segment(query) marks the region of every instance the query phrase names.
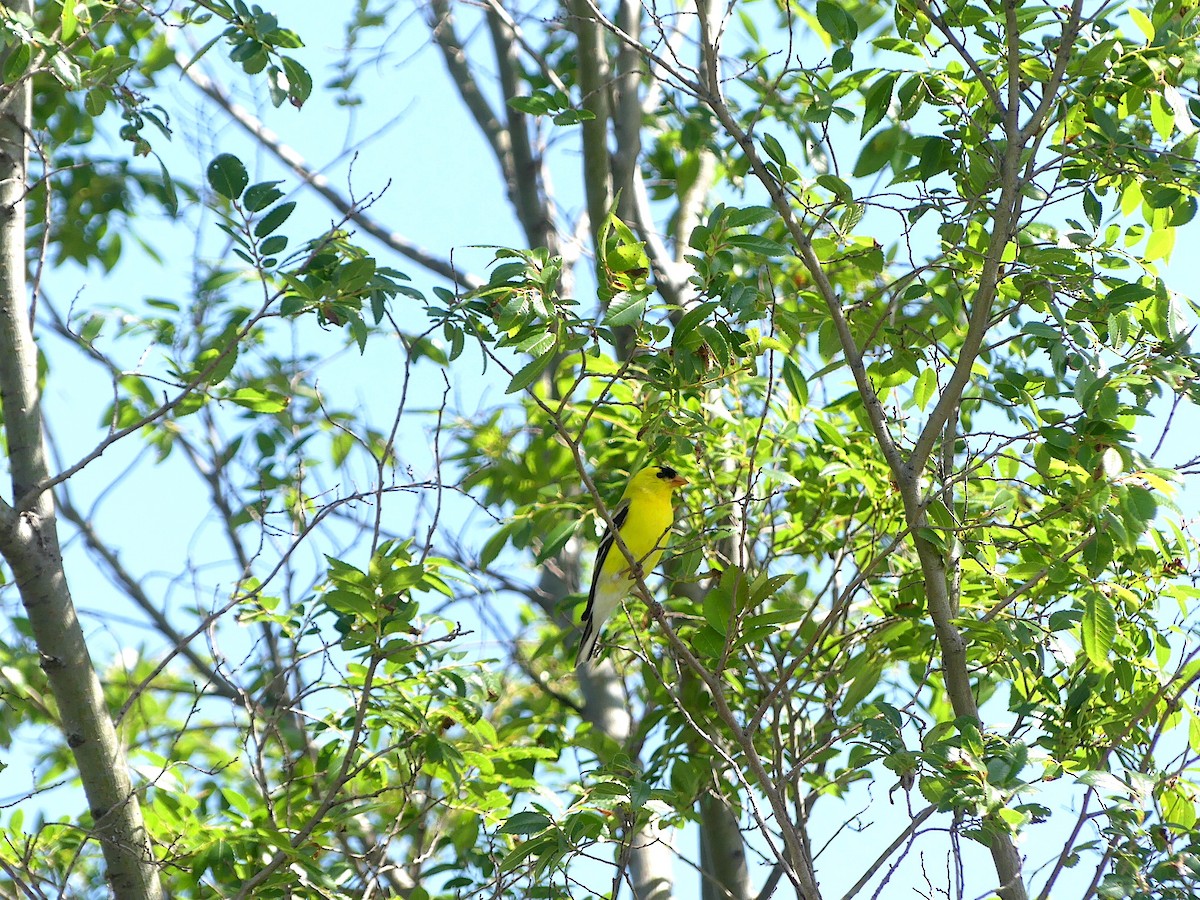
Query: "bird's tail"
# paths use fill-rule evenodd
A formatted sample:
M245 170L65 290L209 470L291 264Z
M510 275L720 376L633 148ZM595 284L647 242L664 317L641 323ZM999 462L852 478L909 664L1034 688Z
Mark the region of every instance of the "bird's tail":
M587 665L598 652L599 629L593 617L585 614L583 624L583 631L578 650L575 663L577 668Z

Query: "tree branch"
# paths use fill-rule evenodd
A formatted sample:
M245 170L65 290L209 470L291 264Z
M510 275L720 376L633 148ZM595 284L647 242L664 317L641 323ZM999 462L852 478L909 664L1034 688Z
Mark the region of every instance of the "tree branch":
M251 112L230 99L218 85L185 60L177 56L176 61L185 77L273 155L348 220L402 256L457 285L471 290L480 287L484 282L476 276L460 272L452 262L441 258L387 228L359 206L335 190L327 178L309 167L300 155L257 119Z
M499 119L479 90L475 77L471 70L464 46L456 34L449 0L430 0L428 24L435 44L439 49L454 87L492 149L506 182L511 184L514 178L514 166L509 132Z
M530 139L528 119L525 113L506 102L520 95L519 62L510 17L499 15L492 10L487 17L494 47L508 123L507 132L510 138L512 171L506 175L508 197L523 228L529 247L545 247L552 256L559 253L559 236L553 224L548 201L543 190L542 162L534 152Z
M583 148L583 176L590 231L594 247L598 245L599 229L612 204L612 189L607 141L610 116L608 94L608 59L601 33L601 23L605 20L590 4L590 0L569 0L570 26L576 33L578 74L583 108L591 112L594 118L581 123Z
M63 490L60 494L60 508L64 519L72 523L93 553L107 566L111 579L137 607L141 609L164 638L180 651L198 673L212 685L218 695L239 701L243 699L243 693L215 669L211 664L192 649L189 642L178 632L145 592L140 583L125 567L116 553L104 543L87 517L83 516L73 505L67 492Z
M631 219L634 200L633 191L633 178L638 166L641 150L642 106L639 94L641 57L637 49L628 44L621 44L618 49L613 80L614 101L612 111L615 146L612 162L613 186L615 192L620 192L623 208L621 215L623 219ZM616 24L626 33L635 36L640 33L642 9L640 0L620 0Z
M61 730L76 762L106 866L106 875L115 895L132 900L160 900L163 896L152 847L144 825L140 806L77 615L64 571L52 494L34 489L49 478L38 378L37 352L26 297L25 200L28 171L26 136L30 133L32 83L24 77L0 95L0 399L14 506L5 508L0 536L0 552L11 568L58 711ZM7 8L33 19L33 0L13 0Z

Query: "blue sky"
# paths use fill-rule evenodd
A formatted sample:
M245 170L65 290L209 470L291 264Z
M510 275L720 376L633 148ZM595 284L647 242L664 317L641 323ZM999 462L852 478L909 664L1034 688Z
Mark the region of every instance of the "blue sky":
M317 88L305 110L271 107L260 93L239 93L239 99L336 186L362 195L381 192L370 213L396 231L482 275L496 245L519 245L522 239L511 214L493 157L451 89L422 23L410 20L389 35L379 62L364 67L362 89L366 102L352 111L338 107L322 86L342 41L330 27L351 4L305 1L279 4L284 22L299 32L308 46L295 55L313 71ZM218 588L227 569L213 568L210 583L177 583L179 561L219 559L221 551L201 486L170 463L141 466L99 505L96 520L103 533L121 533L125 563L184 602ZM211 258L227 253L211 214L194 207L179 224L162 218L137 225L143 232L173 249L159 266L129 243L122 263L112 275L68 266L47 275L47 293L61 308L135 304L141 295L187 298L193 247ZM287 189L297 180L201 99L195 89L169 70L159 77L171 96L178 138L170 145L155 143L173 171L200 184L207 161L217 152L236 152L247 162L253 181L283 177ZM104 434L99 412L111 401L111 387L94 367L53 338L44 343L54 369L45 398L61 457L68 462L85 453ZM322 389L369 412L377 425L388 420L397 403L401 357L395 346L376 340L364 356L344 351L314 374ZM76 599L100 658L151 636L103 624L98 613L110 613L118 597L75 545L67 548ZM844 832L829 855L868 859L879 848L878 832L890 836L900 829L906 813L898 791L894 803L882 783L858 788L845 804L885 823L859 836ZM140 456L138 444L125 441L93 463L73 487L83 501L103 494ZM507 379L493 368L485 372L469 367L471 375L453 383L453 407L467 413L500 401ZM431 467L428 420L403 427L399 454L422 475ZM287 231L316 234L335 216L310 192L296 192L300 205ZM1198 418L1190 412L1177 418L1161 458L1172 462L1192 456ZM570 209L580 205L572 169L579 162L568 145L561 154L556 187ZM28 787L28 763L15 756L0 777L0 799L23 792ZM1200 283L1200 260L1179 250L1170 266L1172 280L1183 286ZM430 408L441 400L441 378L422 377L414 385L410 405ZM822 884L835 896L853 869L821 857ZM425 291L438 282L413 264L380 252ZM396 306L402 327L419 331L425 318L414 302L401 300ZM341 349L341 334L320 335L307 328L302 339L324 353ZM985 850L965 843L969 869L991 871ZM919 859L914 858L892 884L919 884ZM1148 446L1157 438L1166 410L1159 410L1144 432ZM489 523L476 517L468 538L482 544ZM119 344L129 366L138 365L138 347L127 341ZM207 57L217 72L227 72L219 45ZM690 855L695 836L685 831L679 845ZM1190 515L1200 505L1191 493L1182 500ZM695 873L680 865L681 886L689 884ZM477 635L487 648L487 628L476 621ZM820 847L825 836L819 825L813 845ZM398 522L407 507L391 509ZM467 521L466 505L455 511ZM362 243L379 249L368 236Z

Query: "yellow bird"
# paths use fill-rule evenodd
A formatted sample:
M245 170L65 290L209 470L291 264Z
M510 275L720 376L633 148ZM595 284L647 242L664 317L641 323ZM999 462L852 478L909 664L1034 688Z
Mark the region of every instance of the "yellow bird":
M675 489L688 483L674 468L664 465L651 465L641 470L631 478L617 507L613 511L612 520L626 546L644 573L649 573L657 564L674 519L672 496ZM628 559L614 541L611 529L606 529L598 548L590 591L582 620L583 632L576 660L576 667L584 664L597 654L600 629L622 600L629 596L636 582Z

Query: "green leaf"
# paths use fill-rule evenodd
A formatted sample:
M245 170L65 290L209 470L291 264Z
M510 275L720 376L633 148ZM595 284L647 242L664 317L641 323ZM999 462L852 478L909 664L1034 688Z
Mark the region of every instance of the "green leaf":
M784 359L783 370L783 377L791 396L798 406L803 407L807 405L809 395L807 382L796 363L789 357Z
M929 527L922 527L917 530L918 537L932 545L941 553L945 553L947 548L946 543L946 538L943 532L937 529Z
M781 166L787 163L786 155L779 141L770 134L764 133L761 139L762 145L768 156L775 162Z
M535 563L540 564L557 554L576 532L580 524L580 520L572 518L556 526L545 539L535 558Z
M280 61L288 83L287 95L293 106L300 107L310 97L312 90L312 78L306 68L292 58L285 56L281 56Z
M623 292L615 295L611 300L602 319L602 324L611 327L615 327L632 325L640 321L647 301L647 297L637 292Z
M206 172L208 183L217 194L230 200L236 200L248 184L248 175L244 164L237 157L230 154L220 154L211 161Z
M796 577L794 573L783 573L773 576L766 576L760 575L751 586L749 601L751 607L756 607L767 599L773 596L784 586ZM795 610L778 610L772 613L751 617L760 622L771 616L783 616L791 617L796 615ZM778 619L783 622L786 619Z
M62 0L62 9L60 18L61 32L61 38L64 43L70 41L74 36L78 26L78 22L76 8L76 0Z
M841 5L833 3L828 0L818 0L816 7L816 13L818 21L834 42L852 42L858 33L857 24Z
M860 134L862 138L881 121L887 113L892 99L894 87L899 74L895 72L889 72L874 82L865 94L865 107Z
M1140 8L1134 5L1130 4L1124 10L1137 27L1145 36L1148 41L1153 41L1156 31L1151 21Z
M288 237L281 235L271 236L260 245L260 252L265 256L271 256L281 253L286 247L288 243Z
M864 177L878 172L891 162L901 142L908 139L900 128L894 126L877 131L864 145L852 173L856 177Z
M523 390L535 381L545 370L556 355L556 351L553 349L534 359L519 370L513 377L504 393L511 394Z
M556 342L555 334L546 331L533 335L515 344L516 349L534 356L541 356L553 348Z
M1040 322L1031 322L1023 324L1021 332L1036 337L1058 342L1061 338L1059 331L1053 327Z
M720 304L718 301L710 301L696 306L683 315L676 327L672 339L672 345L677 347L682 345L686 337L692 332L717 309Z
M921 180L926 181L938 174L951 168L955 160L952 144L948 140L938 137L927 138L922 146L918 164L918 173Z
M694 650L702 659L719 659L724 652L725 644L725 638L723 632L718 632L706 624L692 635L691 642Z
M241 388L223 398L231 401L240 406L262 413L277 413L283 411L289 404L290 398L284 395L252 388Z
M703 599L702 610L705 619L715 632L724 637L729 627L732 608L732 599L729 591L725 586L723 577L722 583L706 592Z
M93 117L99 117L104 111L108 102L111 98L111 93L106 88L100 87L96 87L86 93L84 103L86 112Z
M512 97L508 101L508 105L515 110L528 114L538 116L546 114L558 106L553 103L551 96L543 91L535 91L532 95Z
M514 523L509 522L499 528L488 538L480 552L479 564L480 568L487 569L507 544L512 534Z
M205 377L208 385L217 385L229 377L238 357L238 349L236 343L223 353L223 349L213 348L206 349L198 355L193 367L194 371L198 374L213 366Z
M540 833L552 825L552 821L546 814L530 811L514 813L508 818L500 829L500 833L511 834L528 835Z
M732 208L726 211L725 224L731 228L745 227L752 226L773 219L778 215L773 208L760 206L752 206L743 208Z
M1091 591L1086 598L1083 619L1081 623L1081 641L1090 661L1102 669L1109 669L1109 656L1116 633L1116 617L1114 608L1108 597L1099 591Z
M255 224L254 231L255 236L261 238L269 235L280 227L290 216L296 205L294 200L279 204L272 209Z
M555 115L552 121L557 125L572 125L595 119L595 113L589 109L567 109Z
M920 372L913 390L913 400L918 409L924 410L935 393L937 386L937 379L935 370L931 367L926 367Z
M294 315L304 310L308 304L309 301L302 297L295 294L288 294L280 301L280 314L284 316Z
M791 255L791 248L781 243L756 234L727 236L726 241L731 245L767 257L779 257Z
M1093 228L1098 228L1100 224L1102 216L1102 207L1098 199L1092 190L1088 189L1084 192L1083 203L1085 214Z
M243 204L249 212L258 212L266 208L285 195L277 187L282 181L276 180L257 183L246 189L243 199Z
M5 60L3 73L5 82L11 84L19 80L27 69L32 59L32 50L29 44L22 42L12 46Z
M817 177L816 182L820 185L828 190L835 195L840 203L847 204L853 201L854 195L850 186L840 178L835 175L829 174L824 174Z
M174 182L161 158L155 153L155 158L159 163L163 184L165 206L172 217L178 216L178 197Z

